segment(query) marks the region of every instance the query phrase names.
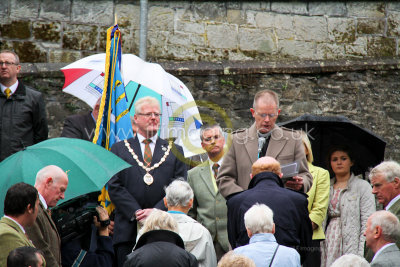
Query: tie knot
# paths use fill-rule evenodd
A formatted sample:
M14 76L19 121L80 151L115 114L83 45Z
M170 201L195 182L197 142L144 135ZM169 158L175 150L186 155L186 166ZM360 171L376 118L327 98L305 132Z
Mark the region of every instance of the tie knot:
M144 145L145 143L146 145L151 143L153 141L150 139L144 139L143 141Z
M214 163L212 167L212 168L214 171L218 171L219 167L220 167L218 163Z
M6 88L4 92L6 93L4 94L8 97L6 98L9 98L11 94L11 89L10 88Z

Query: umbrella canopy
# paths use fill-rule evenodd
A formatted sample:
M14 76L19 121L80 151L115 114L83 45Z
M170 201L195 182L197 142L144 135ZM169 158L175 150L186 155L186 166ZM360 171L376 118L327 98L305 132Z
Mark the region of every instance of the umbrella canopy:
M81 139L67 138L53 138L28 147L10 156L0 163L0 214L3 213L4 200L6 192L11 185L19 182L23 182L34 185L36 177L36 173L42 168L48 165L54 165L58 166L67 172L69 180L68 188L65 193L65 199L59 203L67 201L75 197L88 193L101 190L111 177L120 171L131 166L126 162L102 147Z
M355 165L351 168L355 174L365 174L370 168L375 166L384 160L384 155L386 143L381 137L366 129L362 128L355 124L347 118L343 116L319 116L306 114L289 121L279 123L279 125L284 127L298 130L302 129L307 133L311 143L314 159L314 164L321 167L328 169L328 163L327 158L329 149L337 145L345 145L349 146L353 153L355 158Z
M127 99L130 106L139 99L145 96L152 96L158 99L162 110L162 114L160 132L160 137L165 138L173 138L177 144L183 146L185 157L187 157L204 152L201 147L199 135L199 129L202 124L198 109L193 97L188 89L179 79L168 73L158 64L146 62L134 55L125 53L122 57L122 65L121 69L124 82ZM77 97L93 107L103 91L104 82L105 54L103 53L86 57L68 65L61 69L65 77L64 91ZM135 111L131 108L130 112L133 116Z

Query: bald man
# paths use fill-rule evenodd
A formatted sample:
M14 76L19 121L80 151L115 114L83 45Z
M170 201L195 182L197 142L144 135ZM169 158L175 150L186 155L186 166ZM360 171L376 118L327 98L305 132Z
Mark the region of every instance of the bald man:
M50 207L54 207L60 199L64 199L64 194L68 185L68 176L62 169L54 165L50 165L43 168L37 173L36 178L35 187L38 191L40 201L38 215L36 220L33 226L27 228L26 231L33 244L43 252L48 267L49 266L61 266L61 254L60 250L61 246L61 241L56 226L51 217L49 210Z
M311 245L312 235L312 229L307 206L308 206L307 195L301 192L296 191L284 188L283 183L281 179L282 175L280 165L276 159L267 156L259 159L252 165L251 179L248 190L244 191L229 198L227 202L228 212L228 237L232 248L234 248L248 244L249 240L244 222L244 213L256 203L264 204L271 208L274 214L274 220L276 227L275 237L279 244L294 248L300 253L302 263L303 262Z

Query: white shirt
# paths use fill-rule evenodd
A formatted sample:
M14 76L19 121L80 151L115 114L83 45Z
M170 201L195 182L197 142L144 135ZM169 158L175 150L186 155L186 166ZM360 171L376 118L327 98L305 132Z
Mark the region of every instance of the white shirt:
M215 163L219 164L219 166L220 168L223 160L223 158L222 156L218 162L215 162L210 159L211 158L208 159L210 168L211 180L214 186L215 192L219 191L218 190L217 183L216 185L216 180L214 178L214 172L212 168L214 164ZM218 170L219 172L219 169Z
M6 215L4 215L4 217L9 219L17 224L23 232L25 234L26 233L22 225L20 225L17 221L10 217Z
M389 210L390 207L396 202L400 199L400 194L398 195L390 201L386 207L385 206L385 210Z
M1 90L4 95L6 95L5 92L6 89L9 88L10 88L11 92L11 95L14 94L18 86L18 81L17 79L16 83L15 83L9 87L6 86L0 83Z
M155 145L155 144L157 140L158 136L156 135L150 138L146 138L141 135L142 134L137 133L138 140L140 144L142 156L144 157L145 144L142 142L146 139L151 139L152 141L149 145L153 156L154 153Z
M48 207L46 201L40 193L38 193L40 202L41 202L44 207L45 211Z
M394 243L389 243L385 245L380 248L375 254L371 262L372 263L377 256L387 247L391 246L392 245L397 245Z

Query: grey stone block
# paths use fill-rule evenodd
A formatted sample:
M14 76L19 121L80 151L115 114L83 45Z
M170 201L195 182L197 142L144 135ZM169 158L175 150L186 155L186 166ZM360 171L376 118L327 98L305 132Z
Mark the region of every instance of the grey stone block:
M40 4L40 0L11 0L10 16L14 19L20 18L29 19L33 19L38 17L38 13Z
M174 10L170 8L160 7L154 6L149 9L148 18L148 29L151 30L158 30L162 29L164 31L169 31L173 32L174 28Z
M252 29L246 28L239 28L239 46L240 50L247 51L256 51L269 54L277 52L277 44L274 35L273 30Z
M74 23L96 24L97 25L112 26L114 22L113 4L113 0L101 0L97 1L89 0L84 1L73 1L72 6L71 21Z
M295 14L305 15L308 14L307 5L307 3L305 2L293 2L287 1L289 2L272 2L271 5L271 11L282 13L286 13Z
M346 55L353 56L357 57L357 56L361 57L362 56L367 56L367 37L363 36L361 37L357 37L356 41L350 44L345 44L345 51Z
M40 18L45 19L63 21L69 21L70 19L70 9L71 1L69 0L43 0L41 4L41 7L39 15Z
M389 36L398 37L400 34L400 11L393 11L389 12L387 20L387 36Z
M240 10L234 10L230 9L228 10L227 11L227 22L233 24L239 24L237 25L245 24L246 20L245 14L247 14L244 11Z
M0 1L0 17L4 17L2 18L8 17L9 7L9 3L10 5L9 1Z
M115 7L115 14L117 15L118 23L119 27L122 28L127 27L125 28L139 29L140 19L140 7L136 5L128 4L116 4Z
M385 19L365 18L358 18L357 21L357 33L360 34L369 34L380 35L384 35L385 27Z
M385 16L385 12L386 4L383 2L378 2L372 1L368 2L354 1L350 1L346 3L347 7L347 14L348 16L359 17L366 17L381 18Z
M194 18L197 20L211 20L217 22L225 22L226 20L226 11L225 4L220 2L193 2L191 8L192 9L194 14Z
M205 25L203 22L199 22L199 23L187 21L177 20L176 23L176 31L186 32L189 33L204 34L205 32Z
M328 28L328 35L330 40L339 43L350 43L355 41L356 37L356 28L355 19L351 18L327 18Z
M238 31L237 27L238 26L222 24L224 25L209 25L206 27L207 39L208 39L210 48L218 48L233 49L238 47Z
M338 16L345 16L346 14L346 6L344 2L334 1L336 2L317 2L311 1L308 6L309 10L309 14L313 16L317 15Z
M297 16L293 16L293 25L297 40L315 41L320 42L327 41L328 37L327 26L327 22L325 17L317 17Z
M295 40L280 40L278 43L278 51L279 49L281 55L291 58L310 59L316 59L316 44L312 42L299 41Z

